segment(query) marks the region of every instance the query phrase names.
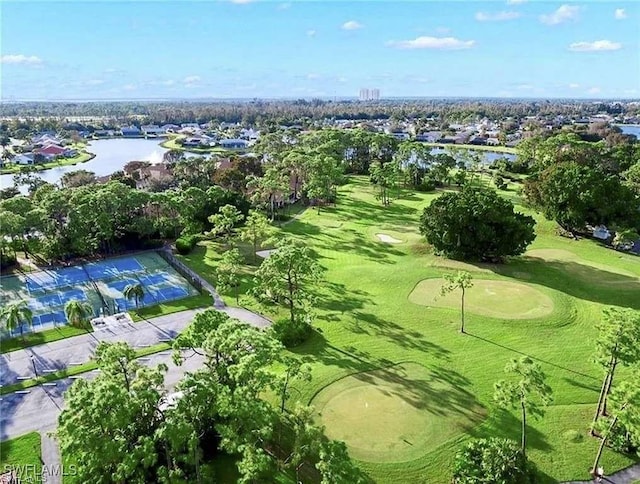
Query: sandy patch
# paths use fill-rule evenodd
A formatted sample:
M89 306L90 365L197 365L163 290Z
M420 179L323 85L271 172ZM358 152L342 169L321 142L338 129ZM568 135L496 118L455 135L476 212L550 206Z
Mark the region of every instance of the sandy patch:
M375 236L381 241L385 243L389 243L394 244L402 243L404 241L395 238L386 234L379 233Z
M278 249L270 249L268 250L257 251L256 254L256 255L264 259L269 258L271 254L275 252Z

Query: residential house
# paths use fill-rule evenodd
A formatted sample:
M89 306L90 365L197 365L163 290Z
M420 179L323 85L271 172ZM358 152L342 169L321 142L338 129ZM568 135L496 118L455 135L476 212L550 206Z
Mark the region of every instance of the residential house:
M207 136L204 135L200 136L189 137L185 138L182 143L182 146L186 147L190 147L209 146L213 140L213 139Z
M23 153L15 156L13 160L14 163L22 165L30 165L34 164L34 154L32 153Z
M174 178L172 170L164 163L160 163L147 166L145 166L138 169L139 178L136 181L136 188L141 189L147 188L155 183L168 185L172 182Z
M164 130L165 134L167 132L176 133L180 128L180 126L179 125L171 124L166 124L161 126L161 129Z
M93 132L93 136L96 137L110 137L115 135L115 131L113 130L101 129L103 130L96 130Z
M62 142L61 138L60 138L52 132L43 132L43 133L36 135L32 138L32 142L34 145L51 143L54 144L61 144Z
M246 149L249 143L245 140L239 139L225 139L219 141L219 145L223 148L228 149Z
M431 131L423 133L415 135L415 141L429 142L431 143L436 142L441 138L442 134L440 131Z
M42 155L46 157L50 157L52 158L64 156L66 151L67 153L67 149L61 146L54 144L49 144L39 149L38 148L37 153Z
M126 127L122 127L121 130L121 135L124 137L139 137L143 134L142 133L140 129L133 125L132 126Z
M141 130L143 135L147 136L151 135L152 136L156 136L161 135L166 133L167 132L163 128L156 125L142 125L140 129Z

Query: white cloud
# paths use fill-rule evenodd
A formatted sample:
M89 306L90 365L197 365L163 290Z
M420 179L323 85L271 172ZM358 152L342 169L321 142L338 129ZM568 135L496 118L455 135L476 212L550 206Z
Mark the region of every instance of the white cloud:
M21 54L12 54L7 55L2 55L0 58L0 62L4 64L17 64L34 65L38 65L42 63L42 61L39 57L35 56L28 56Z
M291 3L289 2L284 2L286 3L281 3L277 6L277 10L286 10L290 8L291 7Z
M535 87L529 84L521 84L515 87L520 90L531 90Z
M307 31L306 34L309 37L314 37L316 34L317 33L316 30L311 29Z
M550 14L546 14L539 17L541 22L550 25L557 25L571 20L575 20L578 16L581 7L568 5L562 5L556 10Z
M138 88L137 87L137 86L133 84L127 84L123 86L122 89L126 91L132 91Z
M568 86L569 88L574 89L579 88L580 86L580 84L576 83L570 83Z
M346 22L340 27L344 30L357 30L363 28L363 25L358 22L354 20L351 20Z
M320 75L316 73L310 73L305 77L309 80L315 80L320 78Z
M85 84L94 86L103 84L106 81L99 79L90 79L85 82Z
M509 5L515 5L524 3L528 0L508 0L505 2Z
M188 84L195 84L201 81L201 77L196 75L191 75L193 76L188 76L183 79L183 83Z
M387 45L400 49L426 49L449 50L458 50L471 48L475 45L475 41L473 40L464 41L453 37L442 37L420 36L413 40L393 41L388 42Z
M601 89L598 87L593 87L589 89L588 89L587 93L590 94L597 94L601 92Z
M615 10L614 15L615 19L621 20L627 18L627 14L624 8L619 8Z
M622 44L617 42L613 42L609 40L597 40L599 41L587 42L576 42L569 45L569 50L576 52L589 52L608 51L612 51L619 50L622 46Z
M231 3L238 4L247 4L252 2L255 0L230 0Z
M487 21L503 21L512 20L520 17L522 15L518 12L508 11L502 11L494 13L478 12L475 15L475 19L482 22Z
M338 77L337 80L338 82L343 83L347 82L349 80L345 77Z

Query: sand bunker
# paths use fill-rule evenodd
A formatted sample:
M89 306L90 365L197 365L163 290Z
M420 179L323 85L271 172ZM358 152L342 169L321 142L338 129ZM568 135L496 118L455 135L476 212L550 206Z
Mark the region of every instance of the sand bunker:
M277 250L275 249L270 249L268 250L257 251L256 254L256 255L264 259L268 258L273 253Z
M387 243L395 244L402 243L403 241L390 236L386 234L378 233L376 235L380 241Z

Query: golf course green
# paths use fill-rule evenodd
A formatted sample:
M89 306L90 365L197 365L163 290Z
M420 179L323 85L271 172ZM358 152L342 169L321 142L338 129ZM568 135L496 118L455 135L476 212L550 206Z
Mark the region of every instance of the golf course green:
M551 298L533 287L523 283L509 281L480 279L473 282L474 286L466 290L465 299L465 307L467 311L496 318L507 319L533 319L551 315L554 306ZM440 290L445 281L440 278L421 280L409 295L409 302L426 306L460 308L461 301L459 292L451 292L445 295L440 295Z
M529 420L527 454L539 470L539 483L586 479L599 442L587 434L602 382L602 370L593 362L596 326L606 305L640 308L640 259L602 247L593 240L560 237L555 224L519 204L516 191L500 192L514 200L518 210L535 216L537 237L527 253L501 264L481 264L450 261L435 254L419 234L418 225L423 208L442 192L420 193L399 190L389 207L383 207L366 177L349 177L347 184L339 188L337 206L309 208L280 230L307 243L325 272L314 307L314 336L289 353L311 364L312 381L293 380L290 407L297 401L315 406L318 420L330 437L344 440L352 456L374 481L382 483L451 482L454 453L471 438L500 436L520 441L520 415L497 409L493 401L494 383L505 377L504 365L513 358L527 355L540 364L553 391L553 400L543 418ZM438 296L444 275L462 269L470 271L475 284L467 294L465 334L460 334L460 293ZM211 281L215 281L215 270L224 247L215 241L205 241L183 260ZM253 260L251 247L238 244L249 263L243 268L240 304L275 318L287 315L281 307L260 305L247 291L252 287ZM605 449L601 463L608 472L633 464L634 458ZM382 242L376 234L385 234L403 242ZM617 378L624 378L628 370L620 368ZM232 304L233 292L222 294Z

